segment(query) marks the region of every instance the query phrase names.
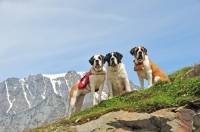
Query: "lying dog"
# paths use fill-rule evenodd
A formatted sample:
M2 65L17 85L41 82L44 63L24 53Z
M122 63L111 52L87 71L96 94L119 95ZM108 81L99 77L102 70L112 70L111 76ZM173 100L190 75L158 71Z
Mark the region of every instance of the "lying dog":
M81 109L83 102L84 98L86 94L91 92L92 93L93 105L97 104L96 103L95 98L95 91L99 91L98 94L98 102L102 101L101 100L101 96L104 84L104 82L106 78L106 72L104 67L103 67L105 62L104 57L103 55L95 55L91 57L89 61L92 66L92 67L89 72L85 75L85 77L81 79L79 83L76 84L71 88L69 98L68 112L67 113L68 117L70 117L72 113L74 106L76 106L76 108L75 112L81 111L79 110Z
M118 52L110 52L112 53L108 53L105 57L105 59L108 63L107 68L106 66L107 72L107 77L109 93L109 98L112 98L113 96L122 94L126 92L130 92L131 91L128 77L125 69L125 65L121 62L123 55Z
M170 81L167 75L157 66L151 61L150 60L147 55L147 49L142 46L138 46L131 49L130 54L134 56L134 71L138 72L137 73L138 78L140 82L140 85L141 89L144 89L144 79L148 80L148 88L150 87L159 80L166 81Z

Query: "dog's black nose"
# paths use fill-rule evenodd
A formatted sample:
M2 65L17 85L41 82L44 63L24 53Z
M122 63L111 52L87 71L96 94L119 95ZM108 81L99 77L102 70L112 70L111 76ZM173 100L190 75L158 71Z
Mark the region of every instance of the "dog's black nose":
M111 58L111 62L115 63L114 62L114 58Z
M142 55L142 51L139 51L139 55Z
M99 60L96 60L97 65L99 62Z

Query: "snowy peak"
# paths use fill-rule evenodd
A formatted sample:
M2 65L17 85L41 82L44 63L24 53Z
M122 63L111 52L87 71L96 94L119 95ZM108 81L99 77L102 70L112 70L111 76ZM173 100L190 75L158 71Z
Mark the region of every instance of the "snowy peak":
M22 79L14 78L9 78L5 81L1 83L0 84L0 103L1 101L0 115L4 114L5 113L9 115L13 115L21 112L27 109L33 108L34 107L39 103L43 101L46 97L53 93L54 93L66 99L68 98L68 94L70 89L74 83L78 82L82 75L83 77L83 72L77 73L74 71L69 71L68 73L56 74L40 74L30 75L27 77Z
M43 77L46 77L51 79L51 80L62 77L65 77L66 73L62 73L60 74L42 74Z
M56 74L38 74L30 75L27 77L22 79L14 78L10 78L0 84L0 126L0 131L5 132L13 130L17 132L20 132L25 129L29 128L33 128L56 120L60 119L60 117L64 117L68 106L67 102L70 89L76 83L84 76L86 72L77 72L73 70L66 73ZM85 97L82 109L88 108L92 106L92 96L89 92ZM103 100L107 99L108 88L107 87L107 82L105 82L102 95ZM132 90L139 88L130 81L131 86ZM98 97L98 93L95 93L96 100Z

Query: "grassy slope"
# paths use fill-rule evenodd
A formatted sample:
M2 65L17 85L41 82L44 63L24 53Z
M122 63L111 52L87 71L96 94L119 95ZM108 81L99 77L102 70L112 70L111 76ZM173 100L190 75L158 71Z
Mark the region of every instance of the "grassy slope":
M88 120L92 120L97 118L106 113L119 110L139 112L147 112L149 113L163 108L176 107L182 106L193 100L199 99L200 91L200 77L190 78L183 80L180 79L185 73L191 69L191 67L186 67L173 73L169 75L169 77L171 81L171 83L161 82L156 83L155 85L148 89L140 91L135 91L128 93L126 93L120 96L117 96L111 99L103 101L97 105L86 110L81 112L77 113L70 118L70 120L66 120L64 119L59 122L52 124L46 125L35 129L30 131L36 132L45 131L45 130L52 131L59 129L58 128L58 127L62 126L62 131L68 131L67 125L72 124L78 119L80 120L75 124L79 124L87 122Z

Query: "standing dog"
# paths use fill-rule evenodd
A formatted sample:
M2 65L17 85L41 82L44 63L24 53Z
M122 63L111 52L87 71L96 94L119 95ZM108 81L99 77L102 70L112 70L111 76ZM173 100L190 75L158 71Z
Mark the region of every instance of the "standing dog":
M92 93L93 105L97 104L96 103L95 98L95 91L99 90L98 94L99 92L98 98L98 102L102 101L101 100L101 96L104 84L104 82L106 78L106 72L104 67L105 60L103 55L95 55L91 57L89 61L92 66L92 67L88 73L87 72L88 77L85 76L84 81L81 82L81 81L73 86L70 91L68 110L67 114L69 118L71 116L74 106L76 106L76 108L75 112L81 111L79 110L81 109L83 102L84 98L86 94L91 92ZM80 84L81 84L84 83L86 84L82 87L84 88L80 88ZM89 80L85 82L85 80L87 80Z
M109 98L112 98L113 96L122 94L126 92L130 92L131 91L128 77L125 69L125 65L121 62L123 55L118 52L111 52L106 55L105 59L108 63L107 68L106 66L107 72L107 77L109 93Z
M144 79L148 80L148 88L150 87L159 80L165 81L169 81L170 83L168 76L156 65L151 61L150 60L147 55L147 49L142 46L138 46L131 49L130 54L134 56L134 71L138 72L137 73L138 78L140 82L140 85L141 89L144 89Z

